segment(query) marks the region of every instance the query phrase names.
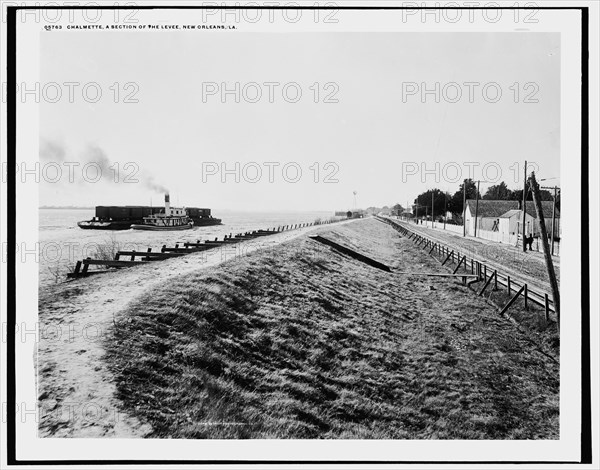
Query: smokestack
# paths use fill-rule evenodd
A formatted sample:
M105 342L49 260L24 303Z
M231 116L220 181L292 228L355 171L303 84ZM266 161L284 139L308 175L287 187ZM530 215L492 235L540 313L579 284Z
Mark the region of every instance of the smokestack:
M165 194L165 216L167 216L167 217L171 215L170 208L170 199L169 194Z

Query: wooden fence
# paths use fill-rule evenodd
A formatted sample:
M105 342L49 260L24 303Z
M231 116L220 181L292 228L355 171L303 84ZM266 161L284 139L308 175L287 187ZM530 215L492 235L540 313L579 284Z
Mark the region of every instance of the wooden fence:
M437 254L443 259L442 266L449 262L455 264L454 274L457 274L461 266L464 273L469 273L477 277L467 282L469 286L479 282L485 283L477 295L482 295L491 284L496 289L500 286L506 289L509 295L515 294L501 312L503 313L522 295L526 306L531 302L544 308L546 319L549 319L550 312L555 313L552 296L545 292L531 289L527 283L513 278L509 275L489 266L484 262L445 245L435 240L430 239L415 231L411 230L409 224L386 218L378 217L378 219L392 226L403 235L414 242L423 249L427 249L429 254ZM462 281L467 283L466 278Z
M177 243L173 248L163 245L160 252L154 252L149 248L145 251L118 251L112 260L87 258L76 262L73 272L67 274L67 278L76 278L114 271L110 268L122 268L143 265L150 262L159 261L182 256L192 253L209 250L232 244L276 234L287 231L313 226L332 224L343 220L330 219L307 223L293 224L275 227L267 230L258 230L224 236L223 241L218 239L192 242ZM90 270L89 266L105 266L107 270Z

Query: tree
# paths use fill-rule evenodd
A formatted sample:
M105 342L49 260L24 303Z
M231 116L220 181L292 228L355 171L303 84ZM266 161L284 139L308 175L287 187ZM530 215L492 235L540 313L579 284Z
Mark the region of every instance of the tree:
M455 193L448 202L448 210L454 215L462 216L463 210L463 188L466 184L466 199L476 199L478 193L476 184L474 180L470 179L465 179L463 183L459 186L459 190ZM478 196L481 198L481 195Z
M511 200L513 190L512 192L503 181L496 185L490 186L486 192L481 199L492 200Z
M432 195L433 193L434 216L442 216L446 205L445 200L448 195L439 189L435 188L427 191L418 195L414 202L413 209L413 213L415 213L417 204L418 206L418 212L419 216L424 215L431 215L432 205Z
M398 203L396 203L396 204L392 206L392 214L394 215L398 215L398 216L404 212L405 208Z
M546 190L540 190L541 201L553 201L553 195L550 191ZM523 197L523 190L521 189L519 190L515 190L511 191L511 196L510 200L515 200L522 201ZM526 201L533 201L533 196L530 190L528 188Z

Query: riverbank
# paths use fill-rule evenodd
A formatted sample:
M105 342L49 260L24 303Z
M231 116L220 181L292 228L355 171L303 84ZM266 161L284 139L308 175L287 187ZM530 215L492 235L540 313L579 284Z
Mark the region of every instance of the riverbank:
M191 256L155 264L156 273L131 269L120 279L85 279L78 284L98 282L88 293L140 286L134 301L95 298L113 321L98 347L79 366L101 368L110 405L119 408L146 437L204 438L511 439L559 439L559 355L549 355L532 346L531 337L506 318L499 317L494 306L454 279L408 276L400 272L440 272L439 264L388 226L372 218L302 232L283 243L198 270ZM391 274L336 252L308 237L308 231L330 238L393 268ZM69 426L60 434L81 437L82 426ZM143 283L160 274L150 290ZM99 311L78 304L91 316ZM121 437L120 430L113 428L109 434ZM81 321L82 311L71 312ZM82 374L69 372L73 380ZM73 356L61 352L62 360Z
M41 209L39 217L39 233L40 241L39 274L40 286L43 290L49 285L62 282L68 272L72 272L76 262L89 256L95 258L103 251L145 251L150 248L157 252L164 245L173 246L177 243L217 238L222 239L224 235L288 225L310 222L318 219L325 220L330 218L330 212L307 211L294 213L271 212L217 211L214 215L222 219L221 225L195 227L191 230L165 232L126 230L121 231L99 230L82 230L77 225L78 221L91 219L94 215L94 210L50 209Z
M58 284L45 285L39 293L39 318L40 338L37 357L38 371L38 404L40 412L40 437L141 437L150 432L150 427L144 425L125 411L116 396L115 380L105 361L105 339L114 333L111 329L133 299L143 302L146 294L167 287L174 279L227 262L232 263L256 250L265 250L305 235L317 227L308 227L240 243L234 246L189 254L182 258L177 258Z

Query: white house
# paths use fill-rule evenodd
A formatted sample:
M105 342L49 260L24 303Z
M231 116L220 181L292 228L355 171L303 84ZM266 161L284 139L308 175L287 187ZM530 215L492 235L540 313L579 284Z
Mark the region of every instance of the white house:
M465 216L466 233L471 236L475 236L475 213L477 213L477 231L497 232L503 238L521 231L522 218L521 201L489 200L467 200ZM527 235L532 234L537 237L540 233L535 206L532 201L527 201L525 222ZM542 207L547 231L550 236L552 224L553 201L542 201ZM556 208L555 218L555 237L560 237L560 213Z
M470 199L466 201L465 219L466 233L471 236L475 236L475 216L477 211L477 231L483 230L488 231L494 231L498 224L499 217L511 210L519 209L519 201L489 200L479 200L478 202Z
M522 215L522 210L510 210L499 217L498 222L497 231L504 235L513 235L521 233ZM527 211L525 215L526 216L525 225L527 234L531 233L534 230L536 221Z

